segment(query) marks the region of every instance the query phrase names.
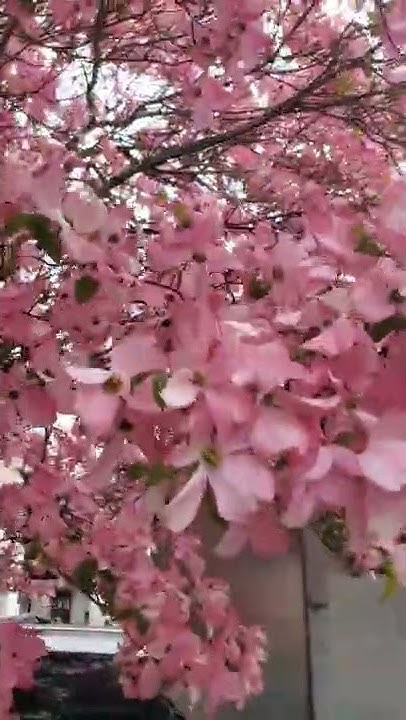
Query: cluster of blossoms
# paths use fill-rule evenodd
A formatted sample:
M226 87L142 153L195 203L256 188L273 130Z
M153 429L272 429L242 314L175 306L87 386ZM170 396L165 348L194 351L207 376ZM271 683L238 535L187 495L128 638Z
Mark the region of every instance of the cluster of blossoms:
M211 713L224 701L242 707L249 696L261 692L261 666L265 657L264 635L258 627L244 627L231 603L226 582L207 576L198 519L210 514L224 530L215 552L229 559L246 547L266 557L288 551L291 529L304 528L328 510L343 513L348 533L348 549L365 569L387 563L400 582L406 583L406 383L405 379L406 277L405 267L406 205L405 157L406 6L404 0L357 4L361 14L327 13L323 1L225 0L76 0L10 0L0 4L0 425L0 590L17 589L31 596L54 592L57 578L81 589L122 626L124 641L117 658L125 694L141 698L187 689L192 704L203 699ZM7 719L14 686L27 686L41 649L39 640L8 624L1 624L0 650L10 669L0 681L0 717Z

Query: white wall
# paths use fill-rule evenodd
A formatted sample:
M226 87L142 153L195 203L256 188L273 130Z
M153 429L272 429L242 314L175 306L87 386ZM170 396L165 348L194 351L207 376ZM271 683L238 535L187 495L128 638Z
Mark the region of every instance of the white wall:
M89 611L89 607L90 603L88 597L80 592L76 591L72 594L71 609L70 620L71 624L76 625L85 625L85 613Z
M392 597L382 603L383 581L366 578L352 578L344 574L338 564L328 558L328 571L327 580L329 600L329 608L311 614L311 637L316 720L406 720L406 589L401 589Z
M81 626L85 625L85 613L89 612L89 619L88 624L93 627L105 627L105 619L99 607L94 603L90 601L88 597L78 591L74 591L72 598L70 624L77 626ZM26 613L28 609L20 605L18 593L7 592L9 593L0 593L0 617L9 616L16 616L22 612ZM50 618L50 599L45 596L32 598L29 614L38 616L44 618Z
M0 617L5 616L16 616L19 612L18 593L10 592L5 593L0 593Z

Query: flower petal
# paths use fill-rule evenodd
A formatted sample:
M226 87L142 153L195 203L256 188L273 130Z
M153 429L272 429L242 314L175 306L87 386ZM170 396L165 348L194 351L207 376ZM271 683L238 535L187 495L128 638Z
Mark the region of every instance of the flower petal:
M146 663L142 669L138 681L138 696L140 700L154 699L158 695L161 685L161 675L158 666L151 660Z
M141 373L157 371L166 369L167 364L164 355L158 348L152 335L147 335L139 333L133 333L118 343L113 349L111 353L111 371L120 375L125 375L130 378Z
M313 465L304 475L304 479L308 481L320 480L322 478L327 474L331 467L333 460L333 455L330 449L324 446L321 446L315 461Z
M249 495L244 494L238 491L236 487L228 482L220 470L214 470L210 472L209 478L210 484L213 490L219 515L224 519L228 521L241 521L245 519L247 515L253 512L257 509L257 500L253 494Z
M306 451L309 439L306 431L302 424L294 417L283 410L278 408L262 408L253 428L251 435L251 439L252 447L260 453L266 456L272 456L293 448L302 453Z
M182 408L189 407L195 400L199 391L199 387L192 382L193 375L192 371L186 368L183 368L178 370L169 378L165 387L160 394L166 405L171 408Z
M246 454L230 454L225 457L221 465L221 473L228 484L236 489L239 494L249 496L253 496L259 500L270 501L274 495L274 478L271 470L266 468L255 456Z
M107 370L99 368L88 367L66 366L66 371L72 379L85 384L102 384L111 374L111 372Z
M207 478L203 469L199 467L182 489L165 508L163 513L164 521L167 527L174 532L180 532L186 529L194 519L196 515L204 495L207 482Z
M103 436L111 430L119 406L120 400L118 395L107 393L102 390L102 388L91 386L80 386L76 393L75 409L84 425L89 433L97 437Z
M394 439L381 440L375 439L369 445L364 452L358 456L360 466L364 475L379 486L388 491L399 491L402 487L406 485L406 441Z
M233 523L228 527L214 551L217 556L224 558L230 558L236 556L243 549L247 542L247 532L244 525Z

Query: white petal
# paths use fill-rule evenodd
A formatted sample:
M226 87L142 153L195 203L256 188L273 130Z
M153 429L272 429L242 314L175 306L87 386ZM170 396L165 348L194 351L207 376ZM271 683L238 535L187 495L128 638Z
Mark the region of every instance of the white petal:
M322 479L329 471L331 467L333 458L331 450L329 448L322 446L319 450L317 457L313 466L304 474L304 479L308 481L316 481Z
M219 515L224 519L228 521L241 521L245 519L247 515L256 511L258 503L254 495L249 496L238 492L235 487L228 483L223 474L219 470L210 472L209 480L213 490Z
M191 370L187 369L180 369L173 374L169 379L165 387L160 393L163 400L168 407L173 408L184 408L190 406L195 400L199 391L199 387L192 382L193 375Z
M79 382L86 384L101 384L111 375L110 371L104 369L87 367L67 366L66 365L65 369L69 376L73 379Z
M302 453L308 448L308 438L306 430L296 418L283 410L278 408L263 408L260 413L253 427L251 437L252 447L259 452L267 456L271 456L276 455L286 450L294 448Z
M194 519L196 515L203 497L206 487L207 480L204 471L199 467L182 489L175 497L165 508L163 515L164 521L167 527L174 532L180 532L186 529Z
M274 478L271 470L264 466L255 456L246 454L230 454L224 458L221 468L221 472L226 483L233 487L239 494L247 496L253 496L260 500L269 501L274 497Z

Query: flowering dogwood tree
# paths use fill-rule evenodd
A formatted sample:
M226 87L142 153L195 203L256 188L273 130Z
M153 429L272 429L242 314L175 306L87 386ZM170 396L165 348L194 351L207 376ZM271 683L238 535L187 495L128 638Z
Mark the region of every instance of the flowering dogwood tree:
M242 707L247 697L260 692L265 638L259 627L244 627L230 601L226 582L206 575L196 517L209 512L225 528L216 552L230 558L245 546L265 556L287 551L291 529L305 527L327 511L340 512L348 531L348 549L366 569L385 563L401 582L406 580L406 547L402 542L406 513L405 377L406 279L404 268L406 224L405 146L406 6L404 1L357 3L355 8L308 0L2 0L0 20L0 243L0 458L21 480L0 486L1 588L52 595L57 577L83 590L123 627L124 641L117 658L125 694L142 698L186 688L193 703L202 697L210 714L223 701ZM0 629L1 654L10 668L0 682L2 719L8 717L13 686L30 681L30 665L42 654L37 640L4 624Z

